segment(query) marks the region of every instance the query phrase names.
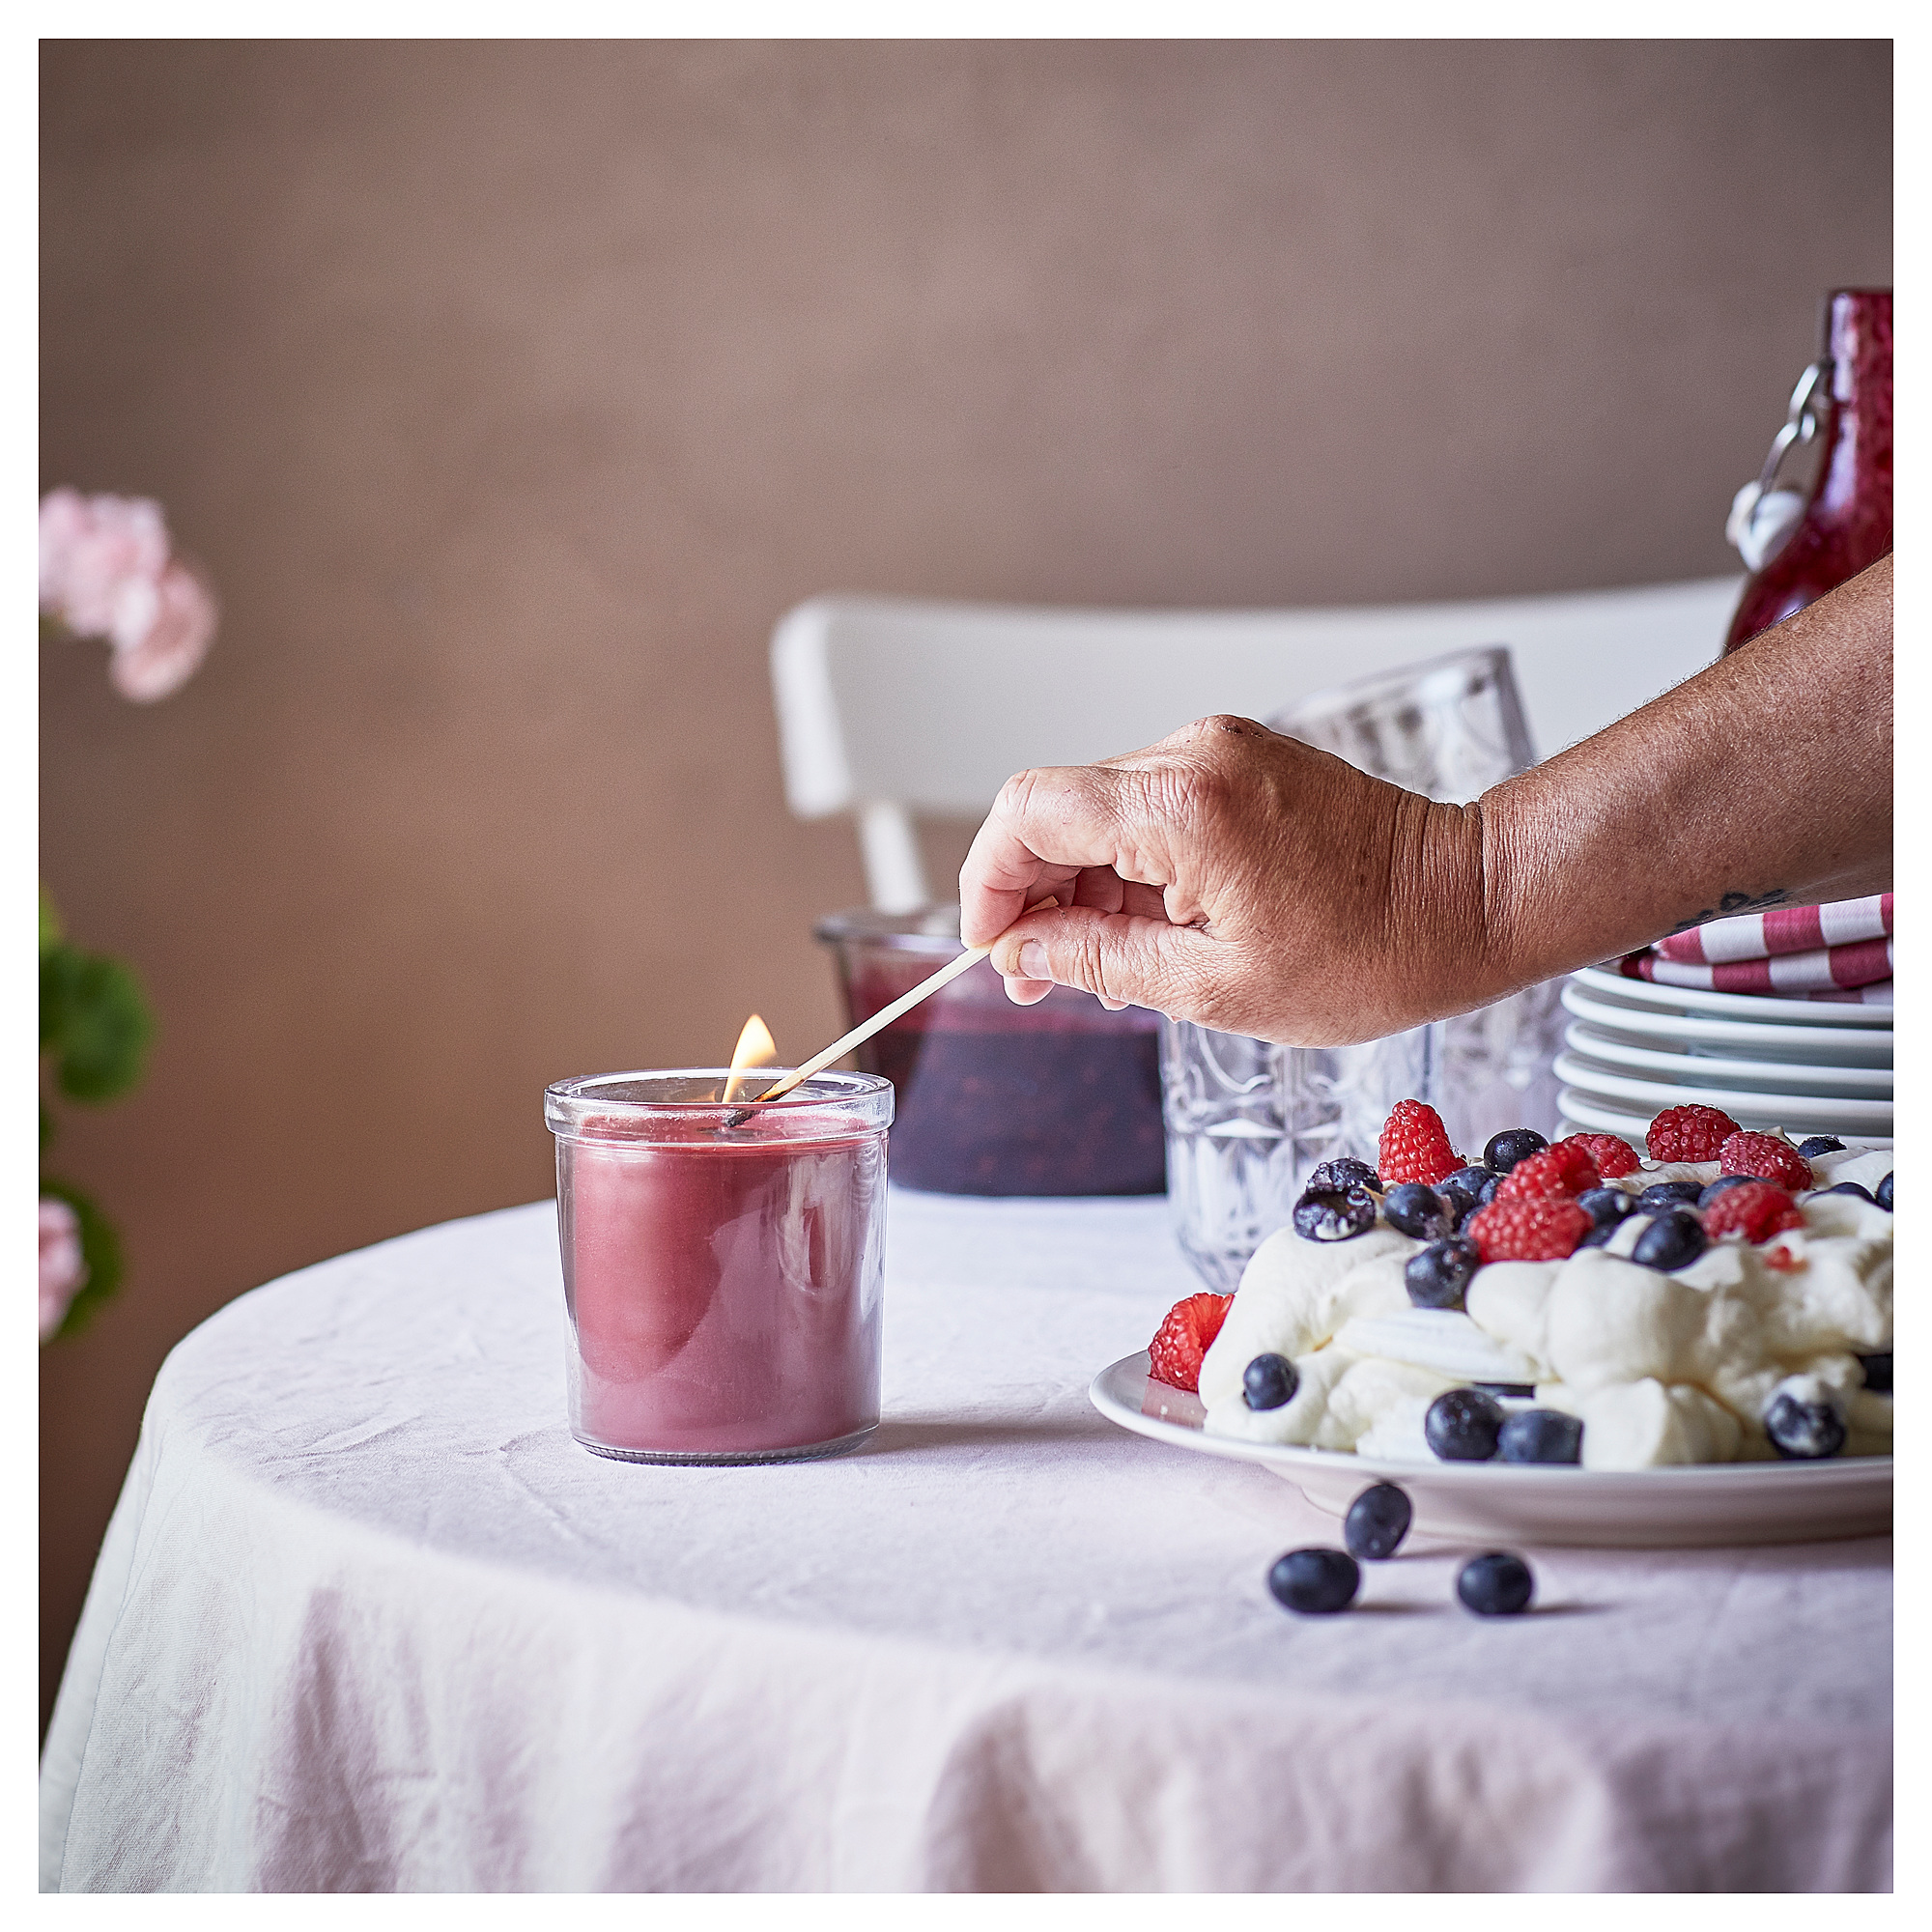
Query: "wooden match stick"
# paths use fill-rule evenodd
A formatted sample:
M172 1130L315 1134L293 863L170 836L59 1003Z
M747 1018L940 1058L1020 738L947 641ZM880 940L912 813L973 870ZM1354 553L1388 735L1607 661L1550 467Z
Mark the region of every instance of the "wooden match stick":
M968 950L826 1047L757 1097L760 1102L778 1099L869 1038L990 954L991 946ZM1028 914L1057 907L1057 898L1051 897L1026 909ZM750 1109L742 1109L727 1119L727 1125L735 1126L750 1115Z

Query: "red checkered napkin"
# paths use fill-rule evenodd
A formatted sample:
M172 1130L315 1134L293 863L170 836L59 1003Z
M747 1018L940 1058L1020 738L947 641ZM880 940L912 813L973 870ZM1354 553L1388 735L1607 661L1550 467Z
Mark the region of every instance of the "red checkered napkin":
M1820 905L1774 909L1763 913L1717 920L1659 941L1648 951L1660 959L1683 964L1711 966L1801 953L1822 952L1890 938L1893 931L1893 894L1888 893L1853 900ZM1692 984L1701 982L1672 980L1666 983ZM1848 985L1861 982L1842 980L1835 983Z

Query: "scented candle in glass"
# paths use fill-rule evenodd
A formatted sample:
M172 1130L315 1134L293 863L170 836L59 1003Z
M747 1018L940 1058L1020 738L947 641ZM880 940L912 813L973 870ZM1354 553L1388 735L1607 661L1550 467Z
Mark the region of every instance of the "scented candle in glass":
M563 1081L546 1090L546 1120L556 1139L559 1234L569 1329L567 1351L569 1421L575 1439L595 1453L622 1460L667 1463L757 1463L829 1455L860 1444L878 1424L887 1148L894 1100L890 1082L866 1075L820 1073L776 1102L755 1100L785 1069L758 1068L726 1103L726 1069L624 1073Z

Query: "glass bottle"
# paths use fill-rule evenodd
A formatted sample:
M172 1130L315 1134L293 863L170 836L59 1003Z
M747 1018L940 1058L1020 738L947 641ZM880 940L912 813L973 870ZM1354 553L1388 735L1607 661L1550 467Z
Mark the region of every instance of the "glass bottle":
M1892 293L1886 290L1835 290L1826 299L1823 357L1808 406L1827 415L1828 452L1808 501L1792 534L1748 579L1725 642L1726 653L1822 597L1883 556L1892 546ZM1775 446L1766 471L1773 472L1794 432L1790 428ZM1768 472L1761 485L1768 490L1776 475Z

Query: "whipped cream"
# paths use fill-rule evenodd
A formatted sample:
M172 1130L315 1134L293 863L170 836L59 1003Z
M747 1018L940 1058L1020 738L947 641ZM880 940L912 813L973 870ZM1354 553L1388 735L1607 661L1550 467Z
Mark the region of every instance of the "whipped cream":
M1470 1382L1533 1386L1534 1395L1502 1406L1559 1407L1583 1419L1582 1463L1587 1469L1626 1469L1774 1456L1761 1418L1773 1393L1795 1378L1833 1394L1846 1415L1848 1455L1890 1452L1892 1398L1864 1388L1861 1356L1892 1348L1892 1214L1856 1196L1810 1192L1798 1202L1804 1225L1755 1247L1738 1236L1717 1237L1692 1264L1666 1274L1628 1259L1648 1219L1629 1216L1606 1243L1551 1263L1499 1261L1478 1268L1465 1293L1465 1312L1413 1309L1403 1278L1406 1262L1426 1244L1380 1222L1354 1240L1315 1243L1284 1228L1257 1248L1199 1376L1208 1433L1431 1464L1422 1420L1436 1396ZM1264 1351L1288 1356L1300 1378L1292 1401L1273 1410L1249 1409L1241 1392L1245 1365ZM1852 1179L1871 1190L1893 1168L1890 1151L1851 1148L1809 1162L1818 1189ZM1663 1179L1715 1180L1718 1162L1651 1164L1609 1183L1634 1196Z

